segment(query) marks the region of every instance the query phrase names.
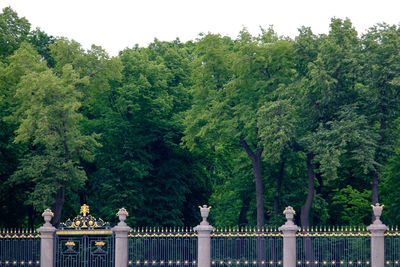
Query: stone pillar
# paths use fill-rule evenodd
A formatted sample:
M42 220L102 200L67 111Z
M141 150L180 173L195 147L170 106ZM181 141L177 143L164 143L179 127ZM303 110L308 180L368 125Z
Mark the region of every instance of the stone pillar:
M199 225L194 228L194 230L198 232L198 267L210 267L211 263L211 244L210 235L214 228L208 223L207 219L211 207L207 207L207 205L203 205L203 207L199 206L201 214L203 220L202 221Z
M43 267L53 267L54 261L54 233L56 229L50 222L53 216L54 216L53 212L49 209L47 209L43 212L42 216L44 217L45 224L36 230L41 233L41 247L40 266Z
M384 233L387 229L387 226L383 224L380 218L382 211L384 205L379 206L379 202L374 205L376 206L372 205L374 215L376 219L371 225L366 228L371 232L371 267L384 267Z
M293 219L295 212L291 206L288 206L284 211L285 216L287 220L285 224L277 229L283 232L283 267L296 267L296 233L299 229L299 227L294 224Z
M115 234L115 267L127 267L128 265L128 233L129 233L131 229L125 222L127 216L129 216L129 215L125 208L121 208L118 212L117 215L118 216L120 221L116 226L112 228L112 230Z

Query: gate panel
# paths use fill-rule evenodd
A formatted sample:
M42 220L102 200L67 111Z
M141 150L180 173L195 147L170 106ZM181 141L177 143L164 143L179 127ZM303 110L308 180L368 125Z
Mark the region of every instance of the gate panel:
M56 259L55 266L60 267L73 267L77 266L88 267L113 267L114 245L114 236L111 234L106 235L93 233L89 234L79 234L79 231L75 231L77 235L62 235L56 234Z
M89 208L86 204L81 207L81 212L83 216L79 215L72 220L68 220L60 225L62 227L55 232L55 262L54 266L59 267L114 267L114 236L110 228L109 224L100 219L95 219L93 216L89 215Z

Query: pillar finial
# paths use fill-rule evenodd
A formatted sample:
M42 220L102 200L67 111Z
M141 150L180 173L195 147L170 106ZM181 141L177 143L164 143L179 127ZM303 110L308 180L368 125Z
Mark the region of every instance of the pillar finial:
M118 216L120 221L118 224L120 226L126 226L127 224L125 222L127 216L129 216L129 214L125 208L122 208L117 212L116 216Z
M42 213L42 217L43 217L45 222L44 226L48 227L49 226L51 227L52 226L50 222L52 218L53 216L54 218L54 213L48 208Z
M286 221L285 225L294 225L293 218L294 218L294 214L296 214L294 209L290 206L288 206L288 208L287 206L283 212L283 215L284 213L286 220L287 218L287 223Z
M209 225L208 221L207 220L211 207L212 206L207 207L207 205L203 205L202 208L200 205L199 207L202 219L203 219L201 223L199 224L202 225Z
M384 205L380 205L379 203L374 204L376 205L371 205L372 209L373 209L373 213L375 217L375 222L374 220L373 224L382 224L382 221L380 219Z

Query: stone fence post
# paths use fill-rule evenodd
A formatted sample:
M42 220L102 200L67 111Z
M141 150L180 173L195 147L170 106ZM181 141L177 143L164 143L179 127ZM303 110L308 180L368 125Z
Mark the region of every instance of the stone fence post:
M54 216L53 212L49 209L47 209L43 212L42 216L44 217L45 224L36 230L41 233L41 254L40 266L43 267L53 267L54 259L54 233L56 229L50 222L53 216Z
M293 219L295 212L291 206L288 206L284 211L285 216L287 220L285 224L277 229L283 232L283 267L296 267L296 233L299 229L299 227L294 224Z
M203 205L203 207L199 206L202 218L202 222L197 226L193 229L198 232L198 267L210 267L211 259L211 242L210 235L214 228L207 222L207 218L211 207L207 207L207 205Z
M376 219L371 225L366 228L371 232L371 267L384 267L384 233L387 229L387 226L383 224L380 218L382 211L384 205L379 206L379 202L374 205L371 205L373 210L374 215Z
M120 221L116 226L112 228L112 230L115 234L115 267L127 267L128 265L128 233L129 233L131 229L125 222L127 216L129 216L129 215L125 208L121 208L118 212L117 215L118 216Z

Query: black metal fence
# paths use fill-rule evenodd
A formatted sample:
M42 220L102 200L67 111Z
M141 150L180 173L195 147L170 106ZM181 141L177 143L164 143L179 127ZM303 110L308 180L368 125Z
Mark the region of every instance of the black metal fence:
M55 237L55 267L74 267L78 266L83 267L114 267L114 237L112 233L103 233L109 231L98 231L92 230L90 231L57 231Z
M282 233L273 228L268 227L268 228L259 229L251 228L217 228L215 230L211 235L211 264L214 266L227 266L231 265L236 266L249 266L260 265L277 266L282 264L283 252L282 253L283 240Z
M399 266L400 262L400 233L397 226L394 227L392 226L388 228L388 229L385 233L385 265L390 266Z
M147 228L135 228L129 233L128 238L129 251L128 258L128 264L138 266L193 266L197 265L197 233L191 228Z
M0 266L40 266L40 234L34 230L30 229L2 229L0 232Z
M348 227L315 227L308 229L301 229L296 235L296 256L297 266L306 267L312 266L363 267L370 267L370 245L371 233L364 227ZM211 266L252 266L256 265L275 266L282 266L283 254L283 235L275 228L267 228L259 230L252 228L216 228L211 235ZM129 266L197 266L197 233L190 228L135 228L129 234ZM93 266L112 266L114 252L112 235L97 236L85 235L78 236L56 235L57 242L56 251L56 263L60 266L71 266L80 261L77 257L85 256L80 249L85 247L89 260L93 259ZM19 229L1 229L0 234L0 266L40 266L40 233L33 230ZM385 266L400 266L400 232L398 227L389 227L385 234Z
M371 233L364 227L317 227L309 229L303 229L297 234L296 243L296 247L297 251L296 256L298 266L324 266L328 265L333 266L355 266L359 267L370 266L370 243Z

